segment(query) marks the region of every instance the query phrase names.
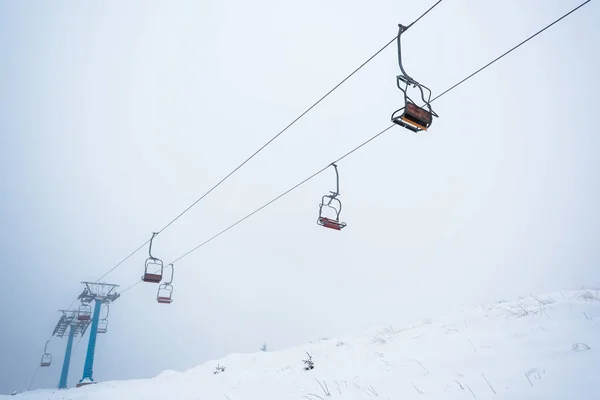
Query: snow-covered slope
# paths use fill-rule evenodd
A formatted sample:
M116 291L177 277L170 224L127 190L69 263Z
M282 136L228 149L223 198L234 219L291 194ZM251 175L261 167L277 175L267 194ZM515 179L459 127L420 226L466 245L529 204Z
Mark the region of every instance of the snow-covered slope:
M383 326L360 336L325 340L285 351L227 356L181 373L167 370L153 379L105 382L76 389L62 390L42 390L21 394L10 399L96 399L109 400L125 399L256 400L389 399L594 399L600 399L600 298L596 289L550 293L513 302L500 302L462 311L437 321L425 320L408 326ZM310 352L315 368L305 372L302 360L307 358ZM215 374L216 364L226 367L225 371Z

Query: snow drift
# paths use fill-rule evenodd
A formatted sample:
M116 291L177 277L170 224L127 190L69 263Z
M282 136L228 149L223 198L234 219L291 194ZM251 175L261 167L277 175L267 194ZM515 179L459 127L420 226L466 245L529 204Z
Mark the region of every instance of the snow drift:
M75 400L160 399L244 400L253 399L267 400L384 399L600 399L600 330L600 297L596 288L537 295L512 302L499 302L465 310L435 321L427 320L404 326L383 326L359 336L324 340L284 351L231 355L219 360L211 361L184 372L166 371L152 379L104 382L80 388L64 390L40 390L3 398L40 400L71 399ZM305 370L307 354L312 358L315 368Z

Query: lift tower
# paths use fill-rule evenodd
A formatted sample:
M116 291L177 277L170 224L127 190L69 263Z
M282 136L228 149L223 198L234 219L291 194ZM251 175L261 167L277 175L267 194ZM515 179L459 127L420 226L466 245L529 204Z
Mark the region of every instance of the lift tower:
M82 378L77 385L77 387L88 384L94 383L93 378L93 367L96 341L98 330L98 326L101 306L104 304L109 304L116 300L120 295L115 290L118 285L92 282L82 282L86 287L78 297L81 302L83 307L88 306L94 301L94 306L93 315L91 319L91 327L83 374ZM82 315L77 316L81 319Z
M89 321L81 321L77 319L77 310L59 310L62 314L53 332L53 336L60 337L68 336L68 339L58 388L63 389L67 389L67 381L70 364L73 341L74 337L79 335L83 336L89 325Z

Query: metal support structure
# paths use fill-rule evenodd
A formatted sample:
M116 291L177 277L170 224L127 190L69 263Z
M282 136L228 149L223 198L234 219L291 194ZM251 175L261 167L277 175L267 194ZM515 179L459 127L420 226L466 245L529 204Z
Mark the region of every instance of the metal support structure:
M89 304L95 302L87 350L82 379L78 382L77 387L89 384L94 383L93 376L93 367L100 314L102 304L109 304L114 301L120 296L114 289L119 285L90 282L82 282L86 287L83 292L79 295L78 299L85 304Z
M58 310L63 313L53 332L53 336L60 337L68 336L68 340L59 383L59 389L63 389L67 388L68 374L70 366L73 339L78 335L83 336L83 335L89 326L89 321L82 321L77 319L78 314L77 310Z
M77 325L71 324L69 328L69 332L67 344L60 379L58 389L67 389L67 381L70 364L71 356L73 341L75 334L77 330Z
M99 317L102 301L97 299L95 302L94 311L92 319L87 351L84 366L83 376L79 383L81 383L86 380L93 382L93 365L95 353L95 349L97 336L97 329L98 325Z

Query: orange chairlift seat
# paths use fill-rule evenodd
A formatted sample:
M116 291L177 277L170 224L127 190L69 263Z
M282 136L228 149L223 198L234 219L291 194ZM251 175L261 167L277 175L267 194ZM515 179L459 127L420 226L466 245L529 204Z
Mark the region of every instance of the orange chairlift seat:
M431 104L431 90L418 82L408 75L404 69L402 64L401 49L401 35L407 28L399 24L399 32L397 37L398 55L398 61L401 72L397 77L397 87L403 92L404 102L404 106L393 113L391 119L396 124L406 128L414 132L425 131L430 127L433 121L433 117L439 117L432 109ZM424 105L421 107L416 105L414 101L407 94L409 86L418 88Z

